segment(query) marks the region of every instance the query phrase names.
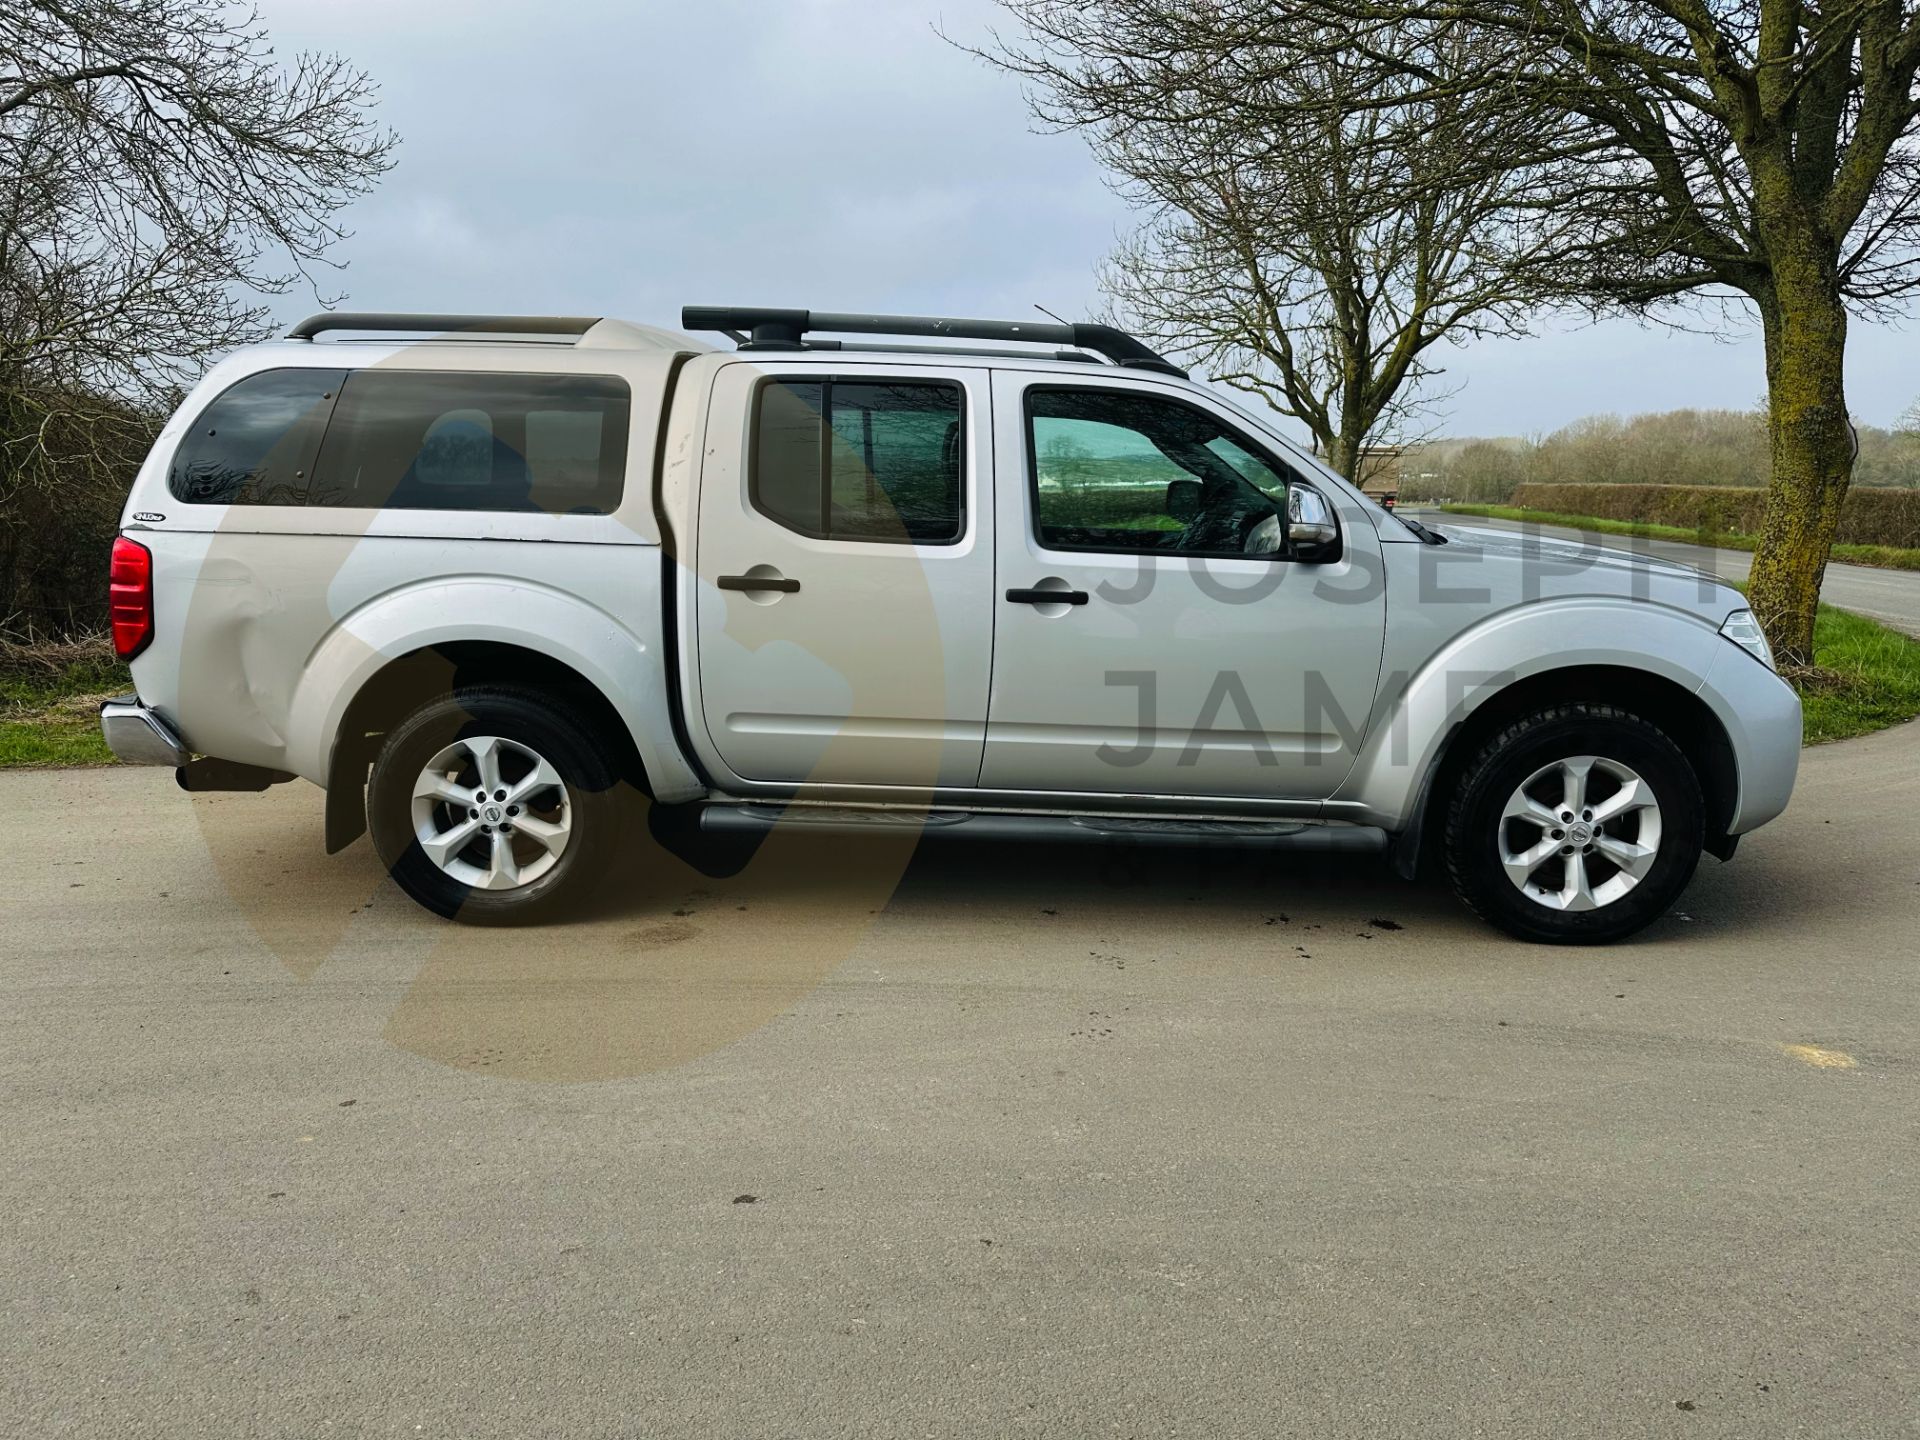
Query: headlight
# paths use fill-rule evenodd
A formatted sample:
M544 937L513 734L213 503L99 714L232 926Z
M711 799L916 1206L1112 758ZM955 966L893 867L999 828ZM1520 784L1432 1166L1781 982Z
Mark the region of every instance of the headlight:
M1741 609L1730 614L1719 630L1722 635L1745 650L1770 669L1775 669L1773 657L1763 630L1751 610Z

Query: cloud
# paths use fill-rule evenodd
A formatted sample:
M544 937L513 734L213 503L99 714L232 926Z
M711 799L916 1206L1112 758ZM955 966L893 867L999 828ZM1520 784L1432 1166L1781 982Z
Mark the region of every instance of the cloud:
M351 213L346 275L325 278L357 307L612 314L672 325L683 303L764 303L910 313L1029 315L1035 301L1068 315L1098 307L1093 268L1131 221L1075 135L1032 133L1019 83L955 48L936 31L975 42L1005 16L988 0L697 0L458 3L454 0L266 0L262 14L282 55L303 47L341 52L381 83L382 118L403 136L398 169ZM1446 352L1455 433L1518 433L1552 428L1592 411L1750 405L1764 384L1756 338L1723 345L1619 322ZM1854 404L1868 419L1889 420L1914 398L1908 337L1863 325L1855 327ZM311 297L288 296L281 307L291 319Z

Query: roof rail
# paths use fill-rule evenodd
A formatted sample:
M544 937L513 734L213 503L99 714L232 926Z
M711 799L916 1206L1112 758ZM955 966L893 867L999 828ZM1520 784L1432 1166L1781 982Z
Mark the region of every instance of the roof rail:
M426 333L469 333L514 335L581 336L598 323L601 317L422 314L379 312L328 312L309 317L288 331L287 340L312 340L320 334L339 331L411 332Z
M1100 358L1083 350L1057 349L1050 352L1028 351L1004 347L944 346L938 348L938 354L977 357L1040 359L1100 365ZM809 352L873 353L877 352L923 354L929 353L926 346L875 342L806 339L799 348Z
M686 306L682 312L682 328L696 331L747 332L740 349L802 349L809 331L1047 344L1094 351L1120 365L1186 377L1186 373L1135 338L1110 325L1087 323L1037 323L894 315L844 313L774 308Z

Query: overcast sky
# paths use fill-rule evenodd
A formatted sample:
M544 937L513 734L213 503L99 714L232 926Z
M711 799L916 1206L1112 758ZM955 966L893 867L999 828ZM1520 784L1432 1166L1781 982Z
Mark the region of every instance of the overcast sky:
M1075 319L1099 303L1092 269L1132 221L1075 135L1032 133L1018 83L953 48L934 31L980 39L998 14L988 0L484 0L265 0L262 11L279 49L336 49L369 70L382 87L381 117L403 137L396 170L350 214L349 268L335 282L355 308L605 314L675 326L682 303L759 304L1003 318L1032 317L1035 302ZM1765 390L1758 338L1748 329L1725 341L1617 321L1445 351L1448 434L1544 433L1586 413L1756 405ZM1849 361L1850 402L1864 421L1887 424L1920 394L1920 339L1910 330L1856 326ZM290 321L311 307L289 296L279 306Z

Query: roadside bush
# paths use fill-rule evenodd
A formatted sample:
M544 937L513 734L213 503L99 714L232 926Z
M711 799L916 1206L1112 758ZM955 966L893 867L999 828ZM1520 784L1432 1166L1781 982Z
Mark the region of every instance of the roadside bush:
M1578 420L1544 437L1433 440L1410 448L1399 458L1400 493L1403 500L1443 500L1481 504L1514 504L1514 489L1523 484L1747 488L1763 484L1771 467L1764 417L1755 411L1680 410L1626 418L1603 414ZM1860 451L1852 481L1856 491L1869 487L1920 489L1920 411L1920 406L1895 429L1859 425Z
M107 620L107 566L125 494L119 487L75 487L65 491L24 490L0 506L0 621L13 631L38 636L67 637L101 629Z
M1658 524L1722 534L1757 535L1761 529L1766 492L1760 487L1659 485L1655 484L1528 484L1515 487L1510 503L1527 509L1624 521ZM1846 495L1837 537L1838 543L1902 547L1920 547L1920 491L1855 487Z
M112 398L18 387L0 397L0 630L42 638L65 638L102 630L106 624L106 588L109 553L127 491L157 428L156 418Z

